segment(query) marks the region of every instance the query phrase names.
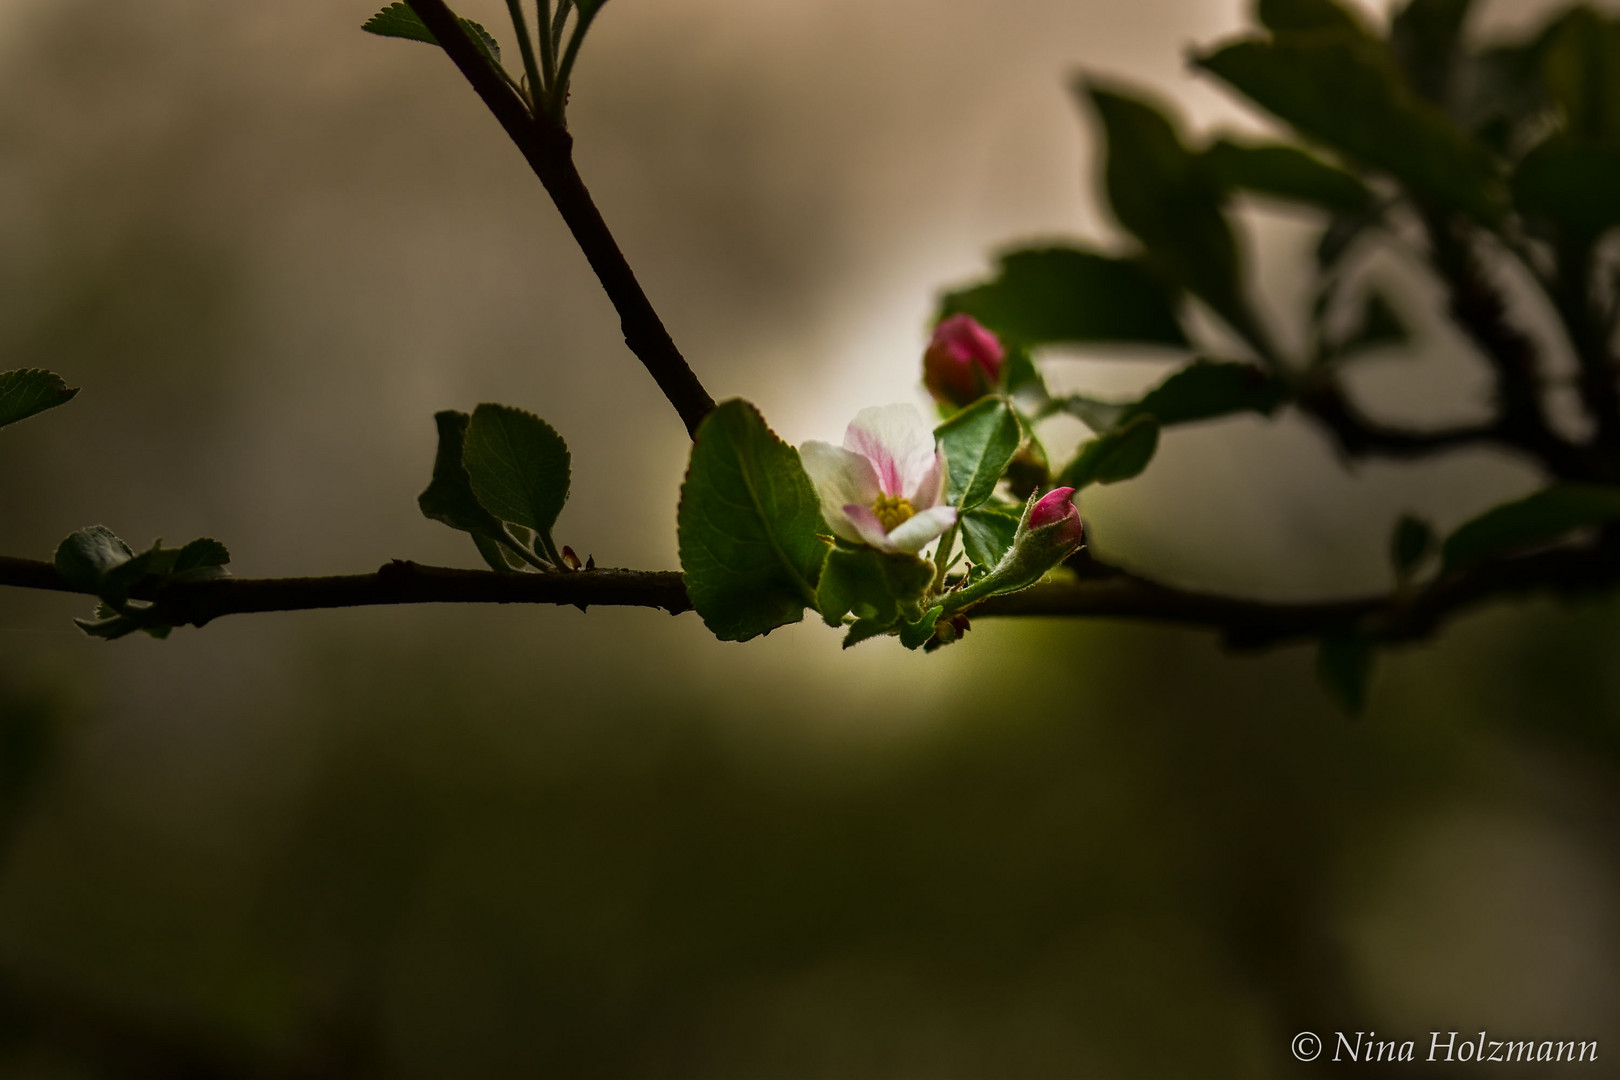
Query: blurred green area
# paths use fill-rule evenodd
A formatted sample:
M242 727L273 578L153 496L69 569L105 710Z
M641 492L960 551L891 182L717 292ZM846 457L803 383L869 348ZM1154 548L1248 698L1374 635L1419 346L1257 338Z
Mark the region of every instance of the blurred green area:
M743 648L712 642L694 618L616 611L432 609L232 618L166 641L88 642L70 627L79 599L11 592L0 598L0 1076L11 1077L1262 1077L1304 1075L1286 1048L1299 1029L1422 1039L1433 1028L1620 1043L1620 607L1503 606L1388 660L1362 721L1346 722L1317 690L1308 648L1234 659L1199 634L1106 623L981 621L963 643L926 657L800 625ZM433 410L501 399L545 413L574 446L577 483L558 538L606 564L673 566L674 497L685 433L617 344L613 317L521 164L438 56L358 34L366 8L306 0L259 14L194 0L122 7L54 2L0 6L0 345L8 364L49 364L86 389L71 406L0 436L0 551L43 557L70 530L100 520L130 537L220 535L246 574L359 571L396 556L475 565L470 545L415 513L433 448ZM933 289L1019 228L1083 228L1072 165L1083 136L1061 90L1076 61L1163 81L1200 116L1230 114L1175 70L1182 47L1238 26L1238 6L1169 1L1133 7L1019 0L1012 15L971 4L870 7L621 2L600 24L572 106L584 170L698 370L717 392L758 399L791 440L830 436L859 405L910 392ZM1110 549L1223 588L1354 591L1373 570L1341 568L1362 519L1376 566L1396 507L1489 499L1520 474L1489 459L1400 479L1369 469L1349 488L1307 435L1241 420L1214 434L1251 442L1228 458L1202 435L1174 436L1137 495L1114 491L1087 511ZM931 59L972 43L1013 89L987 93ZM1271 261L1298 257L1283 224L1257 234ZM837 88L816 83L835 39Z

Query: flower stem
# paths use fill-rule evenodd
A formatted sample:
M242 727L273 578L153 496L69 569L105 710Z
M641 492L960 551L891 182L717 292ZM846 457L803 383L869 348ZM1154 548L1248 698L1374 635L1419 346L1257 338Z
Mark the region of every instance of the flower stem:
M529 85L528 95L531 107L538 110L544 99L545 85L541 80L522 7L522 0L507 0L507 4L517 37L522 58ZM543 21L540 26L542 43L546 33L546 26Z

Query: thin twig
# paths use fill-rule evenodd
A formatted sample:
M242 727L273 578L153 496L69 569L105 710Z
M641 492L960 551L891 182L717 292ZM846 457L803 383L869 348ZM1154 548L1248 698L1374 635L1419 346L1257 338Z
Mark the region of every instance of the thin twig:
M617 311L627 346L641 361L680 416L691 435L715 403L682 356L634 274L572 161L572 136L542 111L535 116L486 61L462 30L455 16L442 0L407 0L511 138L544 186Z

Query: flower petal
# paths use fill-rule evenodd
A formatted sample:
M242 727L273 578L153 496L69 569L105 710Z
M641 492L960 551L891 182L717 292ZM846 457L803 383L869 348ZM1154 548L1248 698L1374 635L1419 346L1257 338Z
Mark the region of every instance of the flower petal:
M820 441L809 441L800 448L801 461L819 496L823 516L835 535L852 542L863 542L860 532L848 519L844 512L845 505L852 504L868 507L875 502L880 492L877 476L870 461L861 455Z
M954 507L935 507L919 512L895 528L886 538L890 549L915 554L953 525L957 519L957 512Z
M940 504L944 499L946 490L947 470L946 459L942 450L936 450L928 468L921 477L915 490L908 497L914 509L920 512Z
M892 552L898 550L890 541L889 537L871 507L854 504L849 504L842 508L843 516L858 531L855 538L844 537L860 543L865 543L880 550Z
M889 496L908 497L932 466L935 454L935 436L914 406L897 404L863 409L848 427L844 442L845 448L871 460L882 493Z

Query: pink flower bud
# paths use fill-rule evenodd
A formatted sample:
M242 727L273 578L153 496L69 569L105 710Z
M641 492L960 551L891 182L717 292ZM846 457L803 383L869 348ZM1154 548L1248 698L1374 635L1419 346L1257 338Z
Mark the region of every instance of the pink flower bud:
M1063 542L1078 544L1083 537L1083 526L1078 512L1072 501L1075 489L1071 487L1056 488L1037 501L1028 514L1028 529L1033 530L1064 524L1063 530L1055 535Z
M1005 357L1005 350L996 336L969 315L956 314L938 323L924 358L924 383L936 400L960 407L965 407L982 397L992 389L999 378Z

